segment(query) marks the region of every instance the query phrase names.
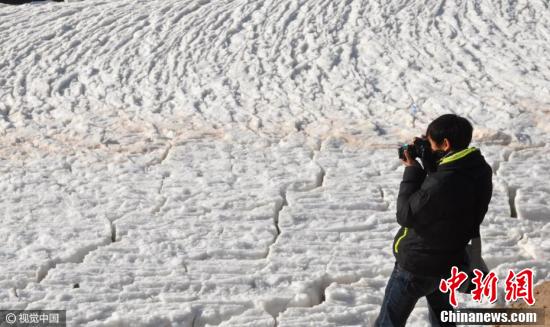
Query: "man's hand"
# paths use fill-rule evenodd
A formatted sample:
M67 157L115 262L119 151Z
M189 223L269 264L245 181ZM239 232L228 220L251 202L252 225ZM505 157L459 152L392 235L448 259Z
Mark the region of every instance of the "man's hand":
M405 166L409 167L412 166L416 166L420 168L422 168L420 164L414 159L412 159L407 149L404 152L405 158L406 159L402 160Z

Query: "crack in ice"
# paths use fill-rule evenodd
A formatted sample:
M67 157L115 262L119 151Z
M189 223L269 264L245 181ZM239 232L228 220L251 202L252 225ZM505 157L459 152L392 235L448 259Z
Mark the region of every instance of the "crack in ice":
M276 243L281 232L279 224L279 219L280 213L283 209L284 207L288 206L287 198L286 197L287 190L286 187L283 191L282 189L280 195L281 196L281 200L277 200L275 206L274 222L276 230L276 235L272 243L268 248L268 250L265 258L269 258L270 252L271 254L271 249Z

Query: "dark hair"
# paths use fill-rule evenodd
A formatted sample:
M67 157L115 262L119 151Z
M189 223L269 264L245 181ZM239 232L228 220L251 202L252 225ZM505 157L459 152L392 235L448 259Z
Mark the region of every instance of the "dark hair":
M467 119L454 114L445 114L432 121L428 126L426 134L428 136L439 145L447 138L453 150L461 150L467 148L471 141L472 137L473 127Z

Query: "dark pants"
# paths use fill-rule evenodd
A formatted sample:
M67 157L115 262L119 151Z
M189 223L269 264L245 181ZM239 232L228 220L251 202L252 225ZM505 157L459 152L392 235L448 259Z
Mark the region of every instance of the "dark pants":
M421 297L426 296L428 304L430 321L432 326L457 326L453 323L448 323L442 324L439 319L441 310L452 310L452 306L449 303L448 294L439 292L439 285L441 278L428 277L416 275L404 270L396 263L385 290L384 300L378 317L375 322L375 326L384 327L405 326L407 319L414 308L416 303Z

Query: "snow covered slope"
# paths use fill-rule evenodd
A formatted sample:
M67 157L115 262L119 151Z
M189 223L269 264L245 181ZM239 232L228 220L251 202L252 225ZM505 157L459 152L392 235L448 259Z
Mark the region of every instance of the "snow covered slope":
M534 268L536 281L550 280L550 74L550 12L548 1L438 1L225 0L88 1L65 3L39 3L17 6L0 5L0 222L0 308L66 308L71 326L305 326L370 325L376 316L393 262L391 243L398 226L395 221L395 199L403 167L397 158L396 145L424 132L427 123L443 113L453 112L469 118L475 126L474 142L493 165L495 193L482 231L486 263L503 278L508 269ZM426 304L421 302L410 318L411 325L425 326L427 319ZM464 306L476 306L463 297Z

